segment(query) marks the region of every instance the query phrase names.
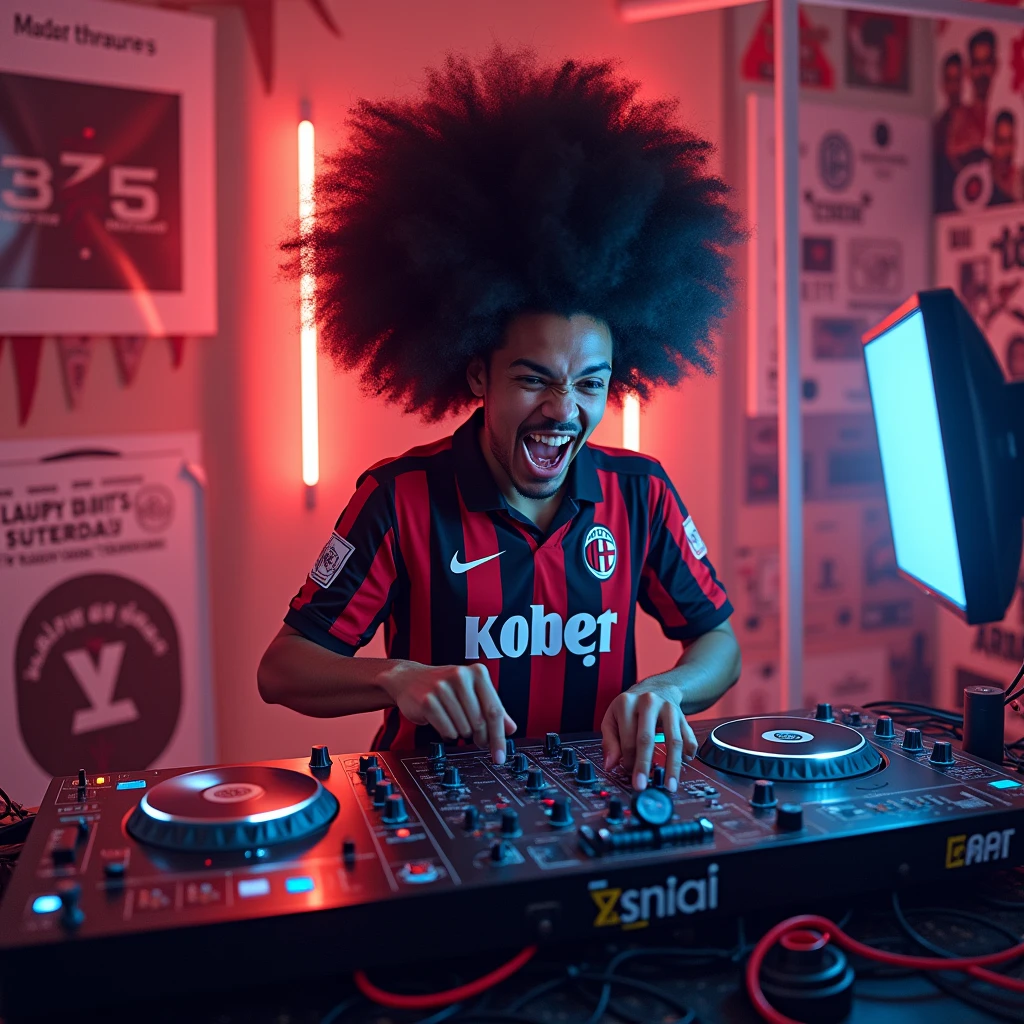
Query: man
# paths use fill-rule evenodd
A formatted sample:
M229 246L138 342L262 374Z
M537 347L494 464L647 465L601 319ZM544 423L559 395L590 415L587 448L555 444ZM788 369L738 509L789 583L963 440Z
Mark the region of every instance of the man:
M956 209L953 197L953 187L956 171L947 153L947 140L950 128L950 122L962 105L963 63L959 52L951 52L944 58L942 73L942 87L947 103L946 108L933 124L933 144L932 148L934 175L933 189L935 212L949 212Z
M996 40L992 30L984 29L973 34L968 43L968 74L971 82L973 95L971 104L961 104L952 111L947 137L946 154L956 174L968 164L984 161L988 156L984 148L987 131L987 117L989 96L993 79L997 69Z
M989 205L995 205L1019 202L1024 198L1024 189L1022 189L1021 172L1016 165L1016 126L1014 113L1007 109L998 111L994 122L991 152L993 192Z
M587 444L609 401L678 382L691 368L710 370L710 332L726 312L731 283L729 247L742 237L720 181L702 171L711 146L673 123L672 104L639 102L636 83L618 79L609 64L571 62L543 69L530 54L495 51L477 66L456 57L430 74L424 100L359 104L351 120L352 138L321 183L315 234L287 245L301 254L295 271L316 272L319 317L326 346L342 366L361 369L365 388L431 418L483 403L452 435L367 469L261 663L257 677L263 699L322 717L385 709L375 749L420 745L431 739L472 739L503 763L506 735L601 729L606 770L624 764L639 790L648 784L656 732L666 735L666 785L675 790L682 760L697 748L685 715L711 705L738 678L741 658L728 620L732 610L694 523L656 459ZM634 632L637 604L683 645L678 664L638 682ZM384 623L387 659L353 658Z

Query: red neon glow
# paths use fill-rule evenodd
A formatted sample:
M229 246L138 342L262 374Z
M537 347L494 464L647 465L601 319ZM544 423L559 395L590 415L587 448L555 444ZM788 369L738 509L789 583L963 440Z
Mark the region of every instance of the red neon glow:
M300 340L302 447L302 479L307 486L314 486L319 480L319 448L316 315L315 296L315 279L313 273L302 273L300 285L301 333ZM300 234L307 235L315 224L314 185L314 129L310 120L302 120L298 127L299 202ZM300 261L305 264L305 253L300 251Z

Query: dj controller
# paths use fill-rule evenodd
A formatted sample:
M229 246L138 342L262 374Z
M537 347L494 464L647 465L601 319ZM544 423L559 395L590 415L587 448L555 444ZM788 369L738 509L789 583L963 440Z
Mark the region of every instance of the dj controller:
M816 901L907 884L954 881L1024 861L1024 784L999 766L859 708L822 705L813 710L766 717L692 722L700 748L671 793L658 766L647 789L633 793L627 772L603 772L600 738L548 735L540 741L510 741L504 766L474 747L332 756L320 745L306 758L231 766L127 772L53 779L0 908L0 1008L12 1016L60 1008L320 974L582 937L614 937L687 925L693 935L711 915L736 915L773 907L805 909ZM25 989L25 978L42 979L46 992Z

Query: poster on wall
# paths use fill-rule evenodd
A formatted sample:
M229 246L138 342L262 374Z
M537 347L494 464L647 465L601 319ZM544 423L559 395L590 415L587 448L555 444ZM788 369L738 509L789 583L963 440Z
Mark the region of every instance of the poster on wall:
M115 771L209 763L213 754L202 486L198 434L186 434L0 443L0 733L4 789L23 804L37 804L52 776Z
M942 21L936 29L936 85L932 143L934 211L938 213L969 213L1024 202L1024 142L1021 138L1024 103L1024 29L1017 26L990 26L980 22Z
M845 108L807 102L799 106L799 252L802 407L805 413L870 412L870 404L861 350L861 334L895 308L913 291L928 286L929 199L920 182L927 179L928 125L926 118ZM771 415L777 412L777 341L774 185L774 118L772 96L748 95L748 175L753 235L748 250L748 342L747 415Z
M910 17L871 11L844 11L846 84L855 87L906 93L910 91Z
M0 22L0 335L208 335L216 333L216 291L213 88L213 22L206 17L96 0L15 0Z

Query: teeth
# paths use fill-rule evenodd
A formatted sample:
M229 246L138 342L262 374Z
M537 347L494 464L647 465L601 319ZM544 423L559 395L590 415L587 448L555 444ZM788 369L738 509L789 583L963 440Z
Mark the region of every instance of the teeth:
M569 443L573 439L565 435L541 435L533 433L528 436L537 442L559 447Z

